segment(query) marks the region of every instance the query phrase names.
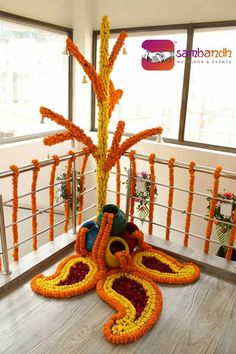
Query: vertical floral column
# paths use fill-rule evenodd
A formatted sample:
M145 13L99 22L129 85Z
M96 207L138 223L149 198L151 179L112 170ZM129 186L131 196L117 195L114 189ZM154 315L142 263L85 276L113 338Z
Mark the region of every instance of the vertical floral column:
M109 32L109 24L108 17L104 16L102 19L100 31L101 44L100 45L100 60L99 75L102 83L103 89L103 97L102 101L98 102L99 113L98 122L98 137L97 152L98 156L97 165L97 176L98 198L98 203L97 207L99 212L102 206L106 204L107 184L108 184L109 172L105 168L106 157L108 148L108 135L109 113L109 87L110 73L108 52Z

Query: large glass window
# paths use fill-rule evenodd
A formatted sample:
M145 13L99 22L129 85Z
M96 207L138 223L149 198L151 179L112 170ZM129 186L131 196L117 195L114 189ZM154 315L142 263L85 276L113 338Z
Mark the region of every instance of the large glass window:
M30 135L62 129L48 119L42 120L38 109L42 105L48 107L67 117L69 116L69 58L64 53L66 39L69 34L66 30L50 29L37 24L33 25L27 23L23 23L10 19L0 18L0 141L3 142L9 138Z
M124 94L112 115L110 126L110 130L114 131L118 120L126 120L126 132L131 134L149 127L160 126L164 127L163 134L164 141L234 152L236 147L236 101L234 97L234 87L236 79L236 21L225 22L169 26L168 31L166 26L154 28L129 29L125 45L128 54L119 56L112 72L112 79L116 88L124 89ZM174 44L174 67L170 70L145 70L141 65L142 45L145 40L171 40ZM111 49L115 42L117 35L120 31L113 30L109 44ZM96 42L97 46L96 55L98 68L99 38L97 31ZM97 109L92 123L93 128L97 128Z

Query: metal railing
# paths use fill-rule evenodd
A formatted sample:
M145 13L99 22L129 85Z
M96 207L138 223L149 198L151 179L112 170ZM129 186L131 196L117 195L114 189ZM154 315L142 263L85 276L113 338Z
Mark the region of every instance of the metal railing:
M53 227L54 228L62 224L66 221L66 218L55 223L31 236L19 241L12 246L8 247L8 242L6 234L6 230L14 225L22 223L34 217L48 212L56 207L64 204L66 200L56 203L52 206L37 210L36 213L31 213L30 215L20 219L15 222L12 222L6 225L5 222L4 211L4 207L10 207L9 203L13 203L13 198L4 201L2 196L0 193L0 243L1 247L0 252L0 256L2 256L2 274L11 274L10 268L8 252L17 246L17 247L31 240L33 235L37 237L48 231ZM72 232L76 235L77 223L77 216L80 214L95 208L97 204L93 203L80 211L77 210L77 197L84 195L96 190L96 186L89 188L81 193L77 193L78 180L82 175L86 176L95 173L95 169L85 172L78 177L77 174L76 162L78 158L84 155L82 151L79 151L75 153L76 160L72 162L72 177L69 179L63 179L51 185L47 185L41 188L36 189L35 192L29 192L19 195L17 199L21 199L25 197L30 196L34 193L37 193L59 185L69 180L72 185L72 191L71 196L67 200L72 200L72 216L70 216L68 220L72 220ZM19 174L31 171L35 168L35 164L30 164L19 167ZM0 173L0 179L11 177L14 173L10 170L6 170ZM54 159L39 161L41 168L48 166L53 165ZM61 163L70 159L72 155L63 155L59 157ZM19 206L18 209L26 209L31 211L30 207Z
M178 191L195 195L207 198L215 199L220 202L229 203L233 206L236 202L232 200L223 199L219 197L214 197L210 194L205 193L198 191L189 192L189 189L175 186L169 186L169 184L157 182L155 182L155 186L160 186L166 188L172 188ZM131 172L132 167L130 161L129 164L128 174L120 173L119 176L127 178L127 193L119 192L120 195L125 197L126 203L126 217L129 218L130 216L130 199L136 199L136 196L130 194L131 184L133 177L131 177ZM185 209L171 206L171 207L162 203L153 202L148 199L144 199L149 203L151 203L162 208L169 209L178 212L182 214L190 215L195 217L200 218L206 221L211 220L216 222L219 221L215 218L211 218L205 214L202 214L194 212L189 212ZM167 228L178 233L185 234L185 230L170 226L169 227L165 224L158 223L154 221L146 220L134 215L134 219L139 220L146 223L150 223L156 226L163 228ZM224 244L212 238L208 239L202 235L192 232L188 232L188 236L195 238L205 241L210 241L210 242L221 246L225 246L234 249L235 245L231 246L228 244ZM216 169L209 167L205 166L195 165L194 170L201 173L213 175ZM222 170L220 174L222 178L230 179L231 180L236 181L236 173L230 171ZM173 166L182 169L189 170L189 163L184 162L180 161L175 161ZM135 154L134 157L138 160L149 162L149 156L142 154ZM168 166L169 160L162 158L155 158L154 163ZM221 224L227 225L231 227L236 227L236 225L231 222L220 220ZM154 183L147 179L142 178L142 180L150 183ZM111 189L107 190L112 193L118 193ZM127 153L123 154L127 157L130 155ZM115 174L117 173L112 171L111 174ZM143 199L140 196L139 199Z

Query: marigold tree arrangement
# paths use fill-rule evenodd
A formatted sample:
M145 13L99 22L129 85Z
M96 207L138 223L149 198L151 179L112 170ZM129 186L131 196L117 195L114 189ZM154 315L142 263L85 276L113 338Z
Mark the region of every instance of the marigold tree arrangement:
M121 142L125 126L125 122L119 121L109 150L108 148L108 128L109 120L115 107L123 93L120 89L116 90L110 78L114 64L127 36L125 32L120 33L110 55L108 48L110 29L108 17L104 16L101 21L100 34L100 50L99 71L97 72L92 64L88 62L80 52L76 45L68 37L67 42L67 50L69 54L76 58L89 78L93 87L98 104L98 142L96 146L90 137L86 135L82 129L66 119L62 116L45 107L39 108L42 116L50 119L58 124L63 126L67 131L64 133L58 133L52 136L46 137L43 144L52 145L73 139L85 144L96 161L97 193L97 211L99 212L106 203L107 188L110 170L114 167L122 155L134 145L138 142L148 137L162 133L162 127L157 127L152 129L148 129L130 137L122 143Z

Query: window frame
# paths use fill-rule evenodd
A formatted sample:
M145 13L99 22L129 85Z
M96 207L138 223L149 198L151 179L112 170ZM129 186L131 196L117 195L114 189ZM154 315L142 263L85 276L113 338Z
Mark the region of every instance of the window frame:
M28 25L32 27L41 29L46 30L50 30L51 32L60 33L66 34L72 41L73 39L73 29L71 28L58 25L38 20L6 12L0 10L0 19L5 20L9 20L19 24ZM73 94L73 61L72 56L69 56L68 69L68 99L67 97L68 103L68 120L72 122L73 121L72 116ZM55 131L49 130L49 131L27 135L12 137L0 140L0 145L3 145L18 142L30 140L40 138L46 136L56 134ZM63 132L66 130L62 129L61 130L57 130L56 133Z
M190 81L191 69L191 60L186 59L185 63L183 79L182 94L180 114L179 125L178 139L165 138L164 141L168 143L187 146L200 148L227 152L232 153L236 153L236 148L233 148L225 146L221 146L203 143L195 142L184 140L185 127L187 110L188 98ZM137 27L133 27L112 29L109 31L113 34L119 34L121 31L125 31L129 33L146 32L159 31L172 30L176 29L177 30L182 29L187 31L187 41L186 50L192 50L193 46L194 29L202 29L222 27L229 27L236 26L236 20L229 20L227 21L201 22L197 23L190 23L166 25L149 26ZM100 33L99 29L98 30L93 31L92 58L92 62L95 68L96 67L97 45L97 39ZM95 106L96 102L95 97L93 90L92 89L91 108L91 131L97 131L95 119ZM131 133L127 133L124 135L132 135ZM114 133L114 131L109 131L110 133ZM154 137L149 139L154 140Z

